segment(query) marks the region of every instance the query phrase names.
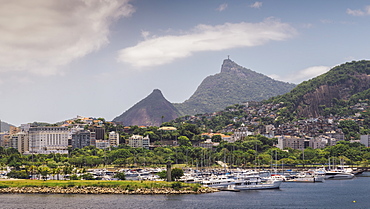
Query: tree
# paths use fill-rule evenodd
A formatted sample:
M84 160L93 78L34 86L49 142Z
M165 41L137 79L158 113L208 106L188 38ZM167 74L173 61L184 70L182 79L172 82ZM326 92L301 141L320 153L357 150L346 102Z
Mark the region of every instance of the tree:
M184 173L182 169L178 168L175 168L171 170L171 175L172 181L173 181L180 178L180 177L184 176Z
M221 142L222 138L221 135L213 135L211 139L212 139L213 142Z
M81 178L84 180L95 180L94 176L90 173L86 173L82 175L81 174Z
M70 180L80 180L80 177L75 174L74 174L70 176Z
M171 170L171 180L173 181L180 178L180 177L184 175L184 173L182 169L178 168L175 168ZM162 179L167 179L167 171L165 170L162 171L157 173L158 177Z
M360 128L358 124L355 121L351 120L344 120L339 122L339 126L338 127L342 129L342 130L345 135L346 140L350 140L352 138L359 138L358 134L360 130Z
M184 136L180 136L179 138L178 136L178 142L180 146L184 146L188 147L192 146L192 145L188 137Z
M29 176L25 170L19 170L21 171L13 170L11 171L6 175L10 178L24 179L28 179L29 177Z
M167 177L167 171L166 170L162 170L161 172L156 173L156 175L158 175L160 179L166 179Z
M46 180L49 173L50 175L51 171L49 167L45 166L42 166L38 168L39 173L42 177L42 179Z
M119 172L115 174L114 177L115 178L119 179L120 180L125 180L126 178L124 177L126 177L124 172Z

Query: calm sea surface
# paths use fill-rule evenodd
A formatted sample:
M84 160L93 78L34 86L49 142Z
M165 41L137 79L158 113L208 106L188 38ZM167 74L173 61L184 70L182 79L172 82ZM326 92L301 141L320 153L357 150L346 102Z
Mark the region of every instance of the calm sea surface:
M329 180L324 183L289 183L283 182L280 189L276 190L265 190L234 192L219 192L210 194L190 195L84 195L62 195L50 194L46 195L34 194L0 194L0 208L25 208L29 209L34 208L97 208L159 208L163 209L168 208L253 208L354 208L370 208L370 173L366 173L366 177L356 177L351 180Z

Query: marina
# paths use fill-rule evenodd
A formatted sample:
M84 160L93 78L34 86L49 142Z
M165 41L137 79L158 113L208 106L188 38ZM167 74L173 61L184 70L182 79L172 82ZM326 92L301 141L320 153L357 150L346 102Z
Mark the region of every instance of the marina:
M279 189L265 190L245 190L238 192L221 191L213 193L194 195L111 195L80 195L76 194L72 195L51 194L0 194L1 208L25 208L29 209L38 208L109 208L113 209L118 208L152 208L154 209L161 208L255 208L259 209L286 208L368 208L368 200L370 189L368 186L370 183L370 173L366 172L348 180L328 181L324 183L312 184L303 184L283 182Z

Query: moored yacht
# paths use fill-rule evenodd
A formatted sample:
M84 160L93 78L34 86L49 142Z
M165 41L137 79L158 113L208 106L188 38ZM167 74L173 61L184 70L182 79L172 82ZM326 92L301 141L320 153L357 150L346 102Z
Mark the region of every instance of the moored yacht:
M228 189L243 190L253 190L272 189L279 189L282 182L282 180L275 179L271 179L263 180L260 176L256 175L252 176L249 176L243 179L236 180L236 181L232 183L227 187Z
M223 188L227 187L234 182L235 182L235 179L231 178L226 177L228 176L221 175L219 176L212 176L211 178L207 178L201 181L201 184L204 186L218 188Z
M315 173L312 171L306 171L308 172L303 172L299 173L291 178L285 181L288 182L298 182L307 183L324 182L325 180L325 176L322 174Z
M339 166L337 169L327 169L329 170L321 169L317 170L316 173L319 173L323 174L325 179L352 179L356 175L352 174L351 169L344 169L344 168Z
M354 178L354 174L346 172L347 171L339 170L329 170L325 172L325 179L350 179Z

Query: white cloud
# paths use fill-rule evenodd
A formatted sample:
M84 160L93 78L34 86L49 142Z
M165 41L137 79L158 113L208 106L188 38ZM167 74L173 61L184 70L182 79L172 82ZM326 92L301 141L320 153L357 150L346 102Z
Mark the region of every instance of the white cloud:
M216 10L222 12L220 11L224 11L228 6L228 4L224 3L225 4L221 4Z
M370 15L370 5L366 6L363 10L353 10L348 8L346 11L347 14L355 16L363 16Z
M294 83L298 84L302 82L318 76L329 71L331 68L332 67L324 66L313 66L293 73L287 76L282 77L278 75L270 75L268 76L277 80L281 80L287 82Z
M222 25L210 26L212 25L198 25L193 30L181 35L170 35L148 39L139 43L135 46L119 50L118 61L128 63L136 67L143 67L161 65L172 62L176 59L187 57L196 52L207 51L219 51L233 48L244 47L251 47L265 44L270 41L281 41L292 37L296 34L296 30L287 23L283 23L273 18L269 18L259 23L249 23L245 22L237 23L226 23Z
M261 8L263 3L262 2L258 2L258 1L250 5L251 8Z
M135 9L129 4L129 0L102 0L98 1L90 0L34 0L30 1L18 0L7 1L1 0L0 12L0 72L13 71L18 71L27 72L44 75L54 74L58 73L58 68L100 48L108 43L109 27L112 22L122 16L126 17L131 15Z

